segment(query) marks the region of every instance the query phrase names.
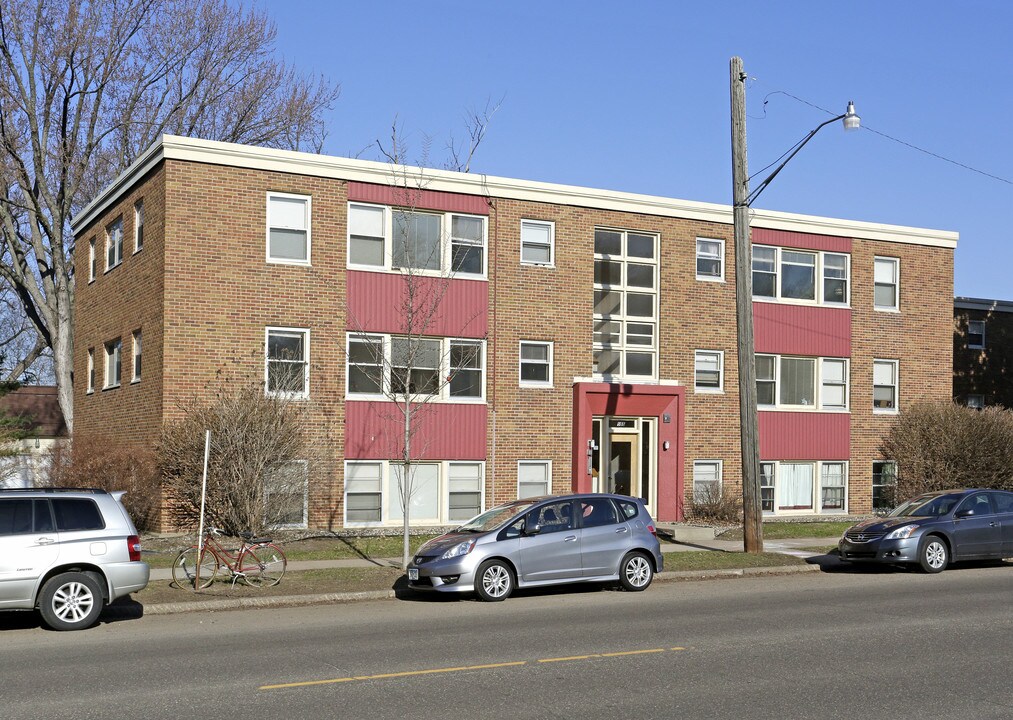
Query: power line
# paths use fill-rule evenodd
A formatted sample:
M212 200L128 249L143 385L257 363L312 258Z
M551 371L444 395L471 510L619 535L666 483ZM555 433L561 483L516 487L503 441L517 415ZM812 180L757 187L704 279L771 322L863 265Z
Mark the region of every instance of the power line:
M863 122L860 129L868 131L894 142L932 157L1008 185L1013 185L1013 180L1002 177L979 169L936 153L872 128ZM766 106L769 98L773 95L784 95L799 102L832 116L838 114L827 109L782 90L778 90L768 93L763 100L764 115L755 119L763 119L766 115Z

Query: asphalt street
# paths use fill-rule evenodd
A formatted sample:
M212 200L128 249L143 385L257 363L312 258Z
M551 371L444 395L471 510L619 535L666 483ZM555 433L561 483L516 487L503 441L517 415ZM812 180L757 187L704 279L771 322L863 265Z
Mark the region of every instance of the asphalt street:
M388 600L322 606L142 617L105 623L85 632L57 633L41 629L32 614L0 614L0 714L8 719L237 717L250 718L919 718L1013 718L1011 663L1013 566L956 568L934 577L906 571L862 571L656 584L644 593L626 593L598 587L523 593L497 605L449 599Z

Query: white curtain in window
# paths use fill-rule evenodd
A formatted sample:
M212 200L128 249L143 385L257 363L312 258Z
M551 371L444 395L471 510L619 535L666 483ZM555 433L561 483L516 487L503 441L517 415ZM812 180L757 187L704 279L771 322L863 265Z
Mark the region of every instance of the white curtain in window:
M390 487L388 495L388 519L397 523L403 519L402 504L402 491L409 492L409 523L415 523L426 520L439 520L439 466L428 464L410 466L409 482L403 485L401 481L403 474L403 466L392 464L390 470Z
M785 510L794 510L811 509L813 505L813 465L808 463L781 463L777 479L777 489L778 509Z

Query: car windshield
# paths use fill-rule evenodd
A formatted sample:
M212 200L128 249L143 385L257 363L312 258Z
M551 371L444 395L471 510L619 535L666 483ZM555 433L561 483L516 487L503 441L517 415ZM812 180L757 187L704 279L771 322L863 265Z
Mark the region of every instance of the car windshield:
M902 504L889 513L888 517L938 517L948 514L961 498L961 494L947 494L943 495L923 496L914 498Z
M535 500L527 501L522 500L495 507L477 516L458 528L456 532L470 532L479 533L491 531L501 526L514 517L526 511L535 504Z

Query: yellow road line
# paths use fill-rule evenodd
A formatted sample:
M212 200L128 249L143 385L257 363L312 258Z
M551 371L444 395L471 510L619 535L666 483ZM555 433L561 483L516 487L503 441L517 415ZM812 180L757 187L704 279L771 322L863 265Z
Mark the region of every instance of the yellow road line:
M440 668L337 678L267 685L260 686L259 690L271 690L314 686L352 682L439 674L448 673L522 666L527 665L529 661L514 661L499 663L465 666ZM563 657L538 659L537 663L548 663L584 660L598 658L607 658L660 653L685 650L685 647L673 647L668 649L662 648L591 654Z

